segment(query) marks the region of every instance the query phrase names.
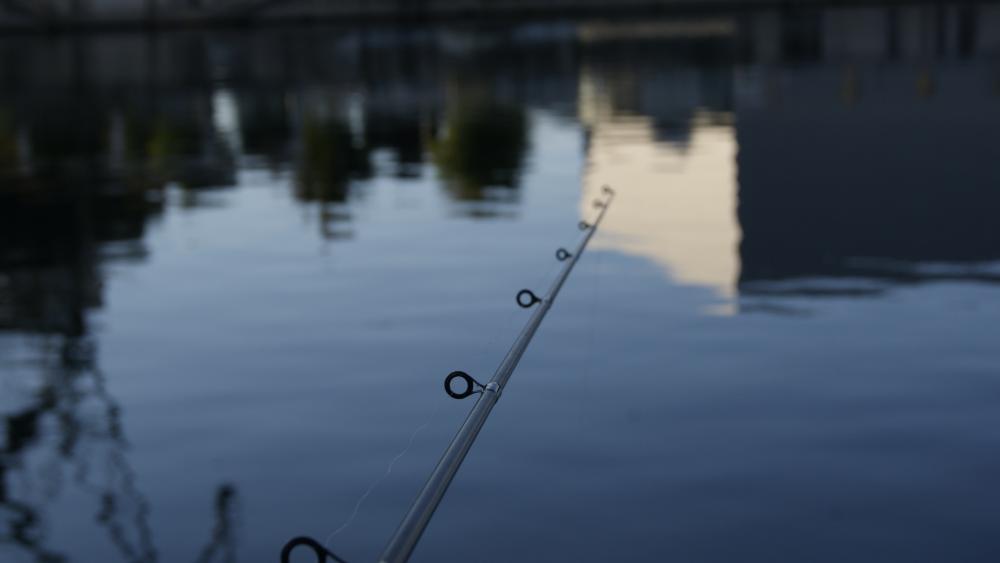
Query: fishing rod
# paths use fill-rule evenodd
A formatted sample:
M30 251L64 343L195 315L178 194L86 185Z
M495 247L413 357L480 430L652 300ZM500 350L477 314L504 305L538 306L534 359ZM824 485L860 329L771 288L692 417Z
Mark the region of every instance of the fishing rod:
M516 303L523 308L537 307L489 381L484 385L465 372L455 370L444 379L444 387L447 394L456 399L462 399L478 393L480 396L381 554L378 563L406 563L462 463L468 453L538 328L602 220L616 193L606 185L601 191L607 197L593 201L595 208L600 210L593 223L580 222L579 227L585 234L572 254L564 248L556 250L556 259L565 264L545 296L539 297L529 289L522 289L516 296ZM299 546L312 549L318 563L324 563L329 560L339 563L347 563L312 537L299 536L287 542L281 552L281 563L290 563L291 553ZM465 388L452 386L458 380L462 380Z

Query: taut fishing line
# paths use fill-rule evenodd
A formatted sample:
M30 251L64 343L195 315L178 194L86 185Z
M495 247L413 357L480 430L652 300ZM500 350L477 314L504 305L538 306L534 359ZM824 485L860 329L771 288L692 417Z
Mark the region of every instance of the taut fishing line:
M329 547L331 540L342 531L350 526L358 515L362 506L371 494L392 472L394 466L412 447L418 434L431 424L440 409L442 402L438 401L428 419L413 432L407 444L389 463L384 473L373 481L357 501L352 512L349 516L341 525L328 535L323 543L324 547Z

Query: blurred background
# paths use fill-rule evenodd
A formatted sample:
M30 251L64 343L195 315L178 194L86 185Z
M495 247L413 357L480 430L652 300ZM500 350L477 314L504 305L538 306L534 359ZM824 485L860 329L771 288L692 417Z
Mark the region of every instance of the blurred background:
M1000 560L1000 345L1000 5L973 3L824 5L818 2L467 2L192 0L2 0L0 15L0 560L6 562L272 562L292 535L313 534L350 561L374 560L471 405L445 396L440 381L453 369L487 379L528 316L512 299L522 286L544 291L558 268L553 251L573 244L602 184L619 195L538 334L414 555L413 561L990 562Z

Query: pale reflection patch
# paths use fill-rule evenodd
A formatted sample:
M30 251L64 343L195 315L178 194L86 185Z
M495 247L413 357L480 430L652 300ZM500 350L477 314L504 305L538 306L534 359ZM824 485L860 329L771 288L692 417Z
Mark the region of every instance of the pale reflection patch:
M680 283L709 287L718 293L721 302L708 312L727 315L735 313L736 282L739 271L738 247L741 233L737 218L737 174L735 160L737 147L734 128L727 118L696 113L691 122L689 136L682 143L658 140L651 119L638 117L603 117L590 124L590 134L581 210L584 217L591 216L590 204L603 184L614 186L619 195L601 227L601 235L592 242L595 249L605 248L644 257L660 265L670 277Z
M212 96L212 118L215 129L222 135L230 149L240 153L242 148L241 143L241 132L239 112L239 104L234 93L227 89L217 89Z

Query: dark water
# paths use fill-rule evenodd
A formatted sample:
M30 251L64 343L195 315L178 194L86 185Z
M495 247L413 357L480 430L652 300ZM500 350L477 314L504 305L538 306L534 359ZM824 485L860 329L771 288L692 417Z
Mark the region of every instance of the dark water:
M446 398L441 378L456 368L487 378L527 316L512 300L520 287L545 288L555 271L554 248L571 244L599 186L615 185L620 195L535 340L418 549L414 561L991 562L1000 560L1000 221L1000 6L950 6L767 11L680 19L398 29L283 28L270 31L0 38L0 560L6 562L274 562L284 540L303 533L330 540L351 561L373 561L471 404Z

